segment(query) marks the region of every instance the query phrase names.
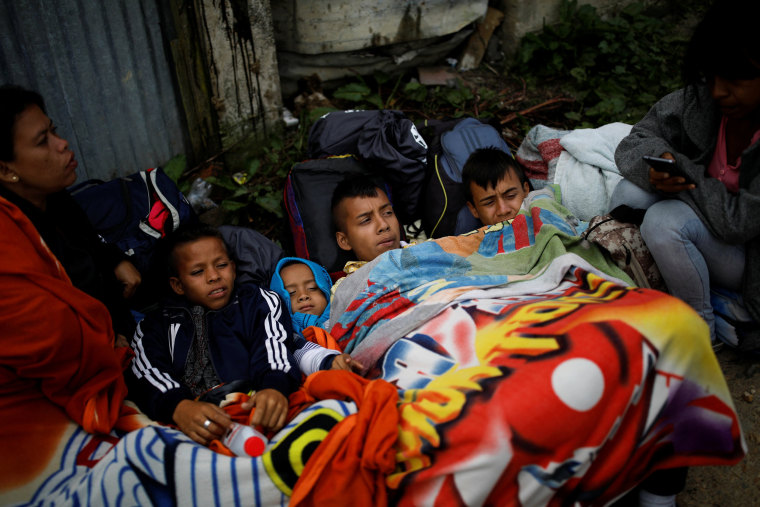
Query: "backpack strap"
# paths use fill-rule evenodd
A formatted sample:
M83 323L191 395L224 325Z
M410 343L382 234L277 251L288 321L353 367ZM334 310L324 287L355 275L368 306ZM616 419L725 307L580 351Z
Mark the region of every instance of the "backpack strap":
M587 241L590 234L597 228L605 223L616 219L612 216L608 216L600 220L594 224L587 228L587 229L582 235L583 240Z
M159 172L156 168L152 168L145 171L149 176L151 186L157 197L163 204L169 212L172 219L172 226L171 231L176 230L180 224L180 213L171 202L161 191L157 180Z
M441 222L445 216L448 206L448 196L446 190L446 186L442 180L440 172L440 168L438 160L438 154L434 154L434 161L435 175L441 187L444 200L443 207L439 217L432 229L429 235L432 238Z
M153 185L147 171L141 171L138 173L146 186L147 191L149 215L153 207L154 201L153 196L158 194L154 192ZM146 234L154 238L159 239L162 237L162 233L158 230L149 224L146 217L140 220L138 224L139 229Z

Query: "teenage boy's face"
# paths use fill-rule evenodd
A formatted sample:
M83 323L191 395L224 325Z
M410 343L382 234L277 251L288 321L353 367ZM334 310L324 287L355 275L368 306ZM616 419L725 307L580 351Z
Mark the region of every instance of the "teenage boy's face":
M211 237L206 237L178 246L174 251L174 258L178 276L170 278L170 284L175 293L185 296L190 302L212 310L217 310L225 306L230 300L236 275L234 262L230 259L224 244L219 238Z
M470 188L473 202L466 202L470 212L485 225L493 225L514 218L518 213L525 197L529 191L528 183L521 184L515 171L509 170L502 179L497 182L496 187L491 186L484 188L470 181Z
M297 263L286 266L280 270L280 275L282 279L284 288L290 296L291 308L293 313L297 312L320 316L327 306L327 300L324 293L320 289L315 281L313 272L308 266L302 263Z
M339 212L342 217L343 230L336 232L336 239L340 248L344 250L352 250L359 261L370 261L382 253L400 247L400 226L392 207L385 193L378 188L376 197L356 197L344 199L339 205Z

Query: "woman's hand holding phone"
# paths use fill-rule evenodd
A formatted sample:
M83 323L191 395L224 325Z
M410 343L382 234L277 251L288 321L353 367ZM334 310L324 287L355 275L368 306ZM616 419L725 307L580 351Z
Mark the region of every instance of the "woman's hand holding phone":
M650 184L658 190L670 193L674 193L695 188L695 184L677 167L674 157L671 153L667 152L658 157L643 156L643 159L650 165L649 172L649 178Z

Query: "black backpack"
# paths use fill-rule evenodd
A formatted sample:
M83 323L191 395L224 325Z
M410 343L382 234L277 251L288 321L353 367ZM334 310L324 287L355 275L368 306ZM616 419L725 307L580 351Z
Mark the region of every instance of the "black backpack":
M509 148L496 128L473 118L446 120L431 120L420 126L420 130L428 145L428 174L426 179L422 217L423 229L428 237L435 238L453 235L457 227L457 216L466 203L465 195L462 189L462 168L472 152L480 148L493 147L499 148L511 155ZM471 214L464 217L471 218Z
M368 170L376 174L388 183L395 197L394 208L401 223L408 224L419 218L421 200L426 170L427 147L413 122L400 111L388 110L371 110L369 111L338 111L329 113L315 122L310 131L308 141L309 152L308 157L313 159L350 154L355 155Z
M389 188L361 162L351 155L345 155L336 157L308 160L295 164L290 171L285 184L284 197L295 253L299 257L311 260L322 265L331 273L340 272L347 261L352 260L352 255L338 247L333 228L330 208L332 195L337 185L346 177L357 174L366 174L377 179L378 185L386 190L389 199L393 199Z

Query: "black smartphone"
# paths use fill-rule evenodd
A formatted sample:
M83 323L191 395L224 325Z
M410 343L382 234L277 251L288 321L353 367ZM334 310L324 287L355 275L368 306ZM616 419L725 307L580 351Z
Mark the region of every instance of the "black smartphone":
M694 181L685 174L678 167L675 160L645 155L646 156L642 156L643 160L647 162L654 169L659 172L667 172L672 177L680 177L684 178L685 182L684 184L692 184Z

